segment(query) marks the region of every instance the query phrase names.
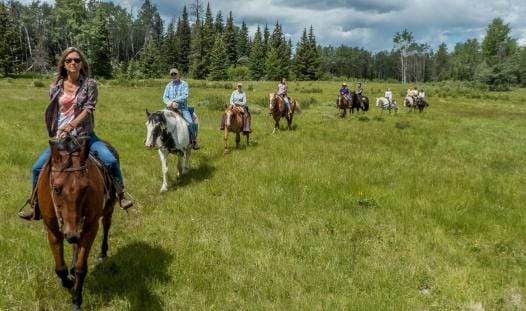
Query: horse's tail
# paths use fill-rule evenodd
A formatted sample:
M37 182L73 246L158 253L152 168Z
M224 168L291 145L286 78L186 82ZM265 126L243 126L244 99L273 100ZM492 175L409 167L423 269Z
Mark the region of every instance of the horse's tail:
M298 101L294 100L295 102L295 110L294 108L295 113L297 113L301 114L302 110L300 105Z

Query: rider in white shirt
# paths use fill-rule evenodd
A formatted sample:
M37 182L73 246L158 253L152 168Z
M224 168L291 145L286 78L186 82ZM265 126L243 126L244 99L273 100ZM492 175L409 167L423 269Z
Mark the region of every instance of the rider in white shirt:
M387 87L387 89L384 96L387 100L388 99L390 105L392 102L392 92L389 87L388 89Z

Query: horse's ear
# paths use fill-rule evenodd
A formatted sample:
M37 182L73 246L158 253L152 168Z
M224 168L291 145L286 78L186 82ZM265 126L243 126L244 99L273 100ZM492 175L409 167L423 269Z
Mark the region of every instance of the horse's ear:
M150 114L150 113L147 109L146 107L145 112L146 110L146 114L149 118Z

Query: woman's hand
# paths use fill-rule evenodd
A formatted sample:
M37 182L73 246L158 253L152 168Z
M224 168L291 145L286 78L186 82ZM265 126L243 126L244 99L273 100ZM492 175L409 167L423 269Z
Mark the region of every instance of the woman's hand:
M67 124L60 128L57 133L57 137L62 138L68 135L75 127L73 124L69 123L67 123Z

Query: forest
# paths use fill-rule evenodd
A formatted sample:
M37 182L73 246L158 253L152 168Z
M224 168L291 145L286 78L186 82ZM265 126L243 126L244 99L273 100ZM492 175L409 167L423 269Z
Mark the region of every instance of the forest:
M393 33L392 50L372 52L360 47L346 46L322 46L316 43L315 28L305 25L299 42L292 42L280 23L260 25L252 36L244 20L236 20L232 13L213 12L209 2L205 7L197 1L174 15L178 17L165 24L155 4L146 0L135 14L118 5L94 0L56 0L54 4L37 1L25 5L17 1L0 2L0 75L9 76L32 73L48 73L53 71L61 51L70 46L80 47L90 60L91 73L96 77L132 79L144 79L164 76L170 67L178 67L186 76L196 79L219 80L277 80L284 77L294 80L329 80L342 79L423 82L447 80L472 81L493 90L506 90L515 85L526 86L526 47L521 47L511 35L511 27L498 17L494 18L488 26L483 40L474 38L456 44L451 52L445 42L434 49L427 43L416 41L411 30L405 29Z

